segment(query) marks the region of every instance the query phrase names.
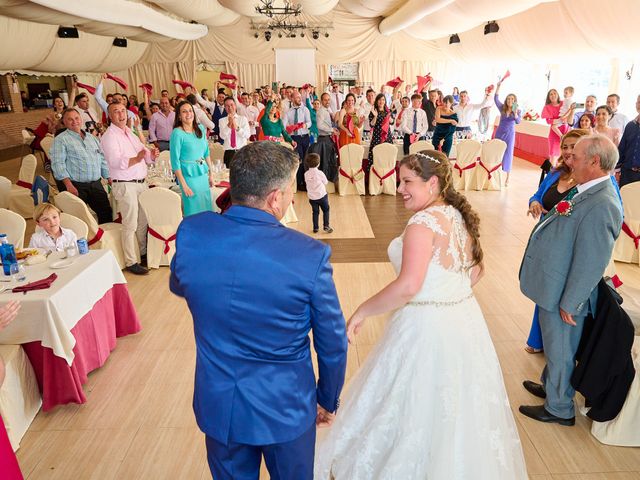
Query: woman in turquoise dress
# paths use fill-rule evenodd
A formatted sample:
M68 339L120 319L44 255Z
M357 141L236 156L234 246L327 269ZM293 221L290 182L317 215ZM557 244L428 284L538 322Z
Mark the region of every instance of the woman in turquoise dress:
M170 151L171 165L182 192L183 207L184 217L205 211L212 211L211 189L214 183L208 144L204 128L197 123L193 107L189 102L183 101L177 106L173 132L170 138Z

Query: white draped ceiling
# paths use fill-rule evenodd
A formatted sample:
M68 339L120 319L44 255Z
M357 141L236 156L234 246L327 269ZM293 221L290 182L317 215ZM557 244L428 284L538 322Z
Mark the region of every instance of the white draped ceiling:
M149 76L163 81L177 72L185 71L185 78L194 76L197 64L205 61L244 73L255 82L266 83L273 74L274 48L317 48L318 79L324 78L329 64L358 62L361 73L374 76L364 79L376 83L398 75L412 76L423 69L444 72L453 65L518 61L559 64L565 56L599 58L636 57L640 40L640 0L413 0L295 0L302 5L304 21L331 23L333 27L328 38L279 38L274 34L269 43L262 37L254 38L249 22L260 19L254 9L259 0L0 0L0 71L28 71L46 73L129 71L131 83ZM59 25L78 27L80 39L59 39L56 34ZM500 32L484 36L483 27L490 20L498 21ZM113 47L112 42L115 36L128 38L128 48ZM459 33L460 44L448 45L449 34Z

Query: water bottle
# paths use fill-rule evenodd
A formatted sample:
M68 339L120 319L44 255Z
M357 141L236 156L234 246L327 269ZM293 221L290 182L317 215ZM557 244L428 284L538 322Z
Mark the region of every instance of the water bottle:
M7 235L5 234L0 234L0 256L2 260L3 270L5 275L7 276L11 275L11 265L17 264L17 261L14 246L8 242Z

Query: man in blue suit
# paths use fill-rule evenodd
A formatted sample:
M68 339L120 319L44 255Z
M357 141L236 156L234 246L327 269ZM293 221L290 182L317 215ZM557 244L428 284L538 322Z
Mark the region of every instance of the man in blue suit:
M575 392L570 382L575 365L575 358L586 316L590 311L594 314L597 300L597 286L610 259L615 241L621 231L622 211L617 192L609 177L618 160L618 150L609 139L599 134L580 138L573 150L573 175L577 185L535 227L530 237L520 269L520 287L523 293L539 306L539 317L543 340L546 365L542 375L542 385L528 380L522 384L530 393L545 400L544 405L521 406L519 410L523 414L538 421L558 423L567 426L575 425L574 398Z
M175 254L171 267L170 287L172 292L185 298L192 313L197 351L194 400L193 404L198 425L205 434L209 466L215 480L258 479L262 456L273 479L312 480L316 425L330 424L337 409L346 369L347 347L345 325L332 276L329 247L307 236L283 226L279 221L291 203L298 162L296 153L272 142L255 142L237 151L230 173L232 207L223 215L206 212L185 218L178 229ZM317 358L319 379L317 385L312 366L309 333L311 329Z

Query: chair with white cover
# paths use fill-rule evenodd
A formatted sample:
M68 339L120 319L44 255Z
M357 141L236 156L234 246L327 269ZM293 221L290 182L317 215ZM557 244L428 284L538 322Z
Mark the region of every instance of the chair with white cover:
M10 345L0 345L0 355L3 359L5 364L5 379L0 390L0 415L4 422L10 442L14 451L18 449L22 438L40 409L42 402L37 379L31 363L21 345Z
M175 240L178 227L183 218L180 195L168 189L159 187L143 191L139 196L139 203L148 221L147 248L147 267L152 268L158 268L162 265L169 265L175 252Z
M222 162L224 158L224 147L220 143L214 142L210 142L212 143L209 143L211 161L214 163L218 160Z
M410 145L409 150L409 154L414 154L421 151L428 150L435 150L435 149L432 143L426 140L419 140Z
M7 235L7 239L9 243L13 244L15 249L19 249L23 248L24 242L24 237L26 229L26 222L24 218L16 213L0 207L0 233L4 233Z
M621 232L615 244L613 255L614 260L623 262L636 264L640 263L639 244L640 246L640 181L623 186L620 190L624 208L624 220Z
M456 153L457 157L452 167L452 174L454 187L458 190L468 190L475 187L476 176L477 172L477 157L481 155L482 145L480 142L473 140L466 140L458 143Z
M87 205L83 200L64 190L55 197L56 206L62 211L78 218L84 222L88 228L88 234L87 239L91 249L107 249L111 250L121 268L125 268L124 254L122 244L122 225L114 222L104 223L99 225L96 220L92 215Z
M60 216L60 224L62 227L73 231L78 239L84 238L87 239L88 237L88 226L83 220L63 211Z
M11 182L7 177L0 176L0 208L8 208L9 204L9 199L12 186Z
M51 148L54 140L54 136L50 134L48 134L40 141L40 145L43 151L47 156L47 157L51 158L50 153Z
M165 150L165 151L160 152L155 162L156 168L163 169L164 167L171 169L170 152L169 150Z
M502 161L507 145L503 140L497 139L492 139L482 144L482 151L480 160L478 164L476 175L476 190L501 190L502 176Z
M373 163L369 177L369 195L378 195L382 193L390 195L396 195L396 170L395 170L397 155L397 149L395 145L388 143L383 143L373 147Z
M295 211L293 201L289 206L285 214L280 221L283 225L287 226L291 223L295 223L299 221L299 220Z
M340 196L356 194L361 195L365 194L364 172L362 166L364 151L364 146L353 143L342 146L339 154L340 158L339 177L338 190Z
M36 172L37 160L33 153L23 157L19 173L18 180L12 187L10 194L9 205L9 209L19 214L25 218L32 218L34 209L34 204L31 192Z
M285 225L294 221L297 222L298 220L292 205L291 205L285 216L281 222ZM284 141L279 143L281 145L290 150L294 150L293 146L289 143ZM293 194L297 193L297 180L293 185ZM289 221L285 221L285 218L289 218ZM305 159L301 159L302 162ZM295 220L292 219L295 218Z

